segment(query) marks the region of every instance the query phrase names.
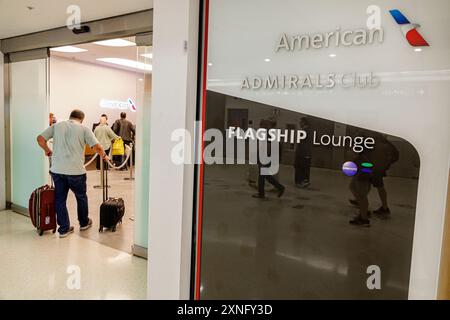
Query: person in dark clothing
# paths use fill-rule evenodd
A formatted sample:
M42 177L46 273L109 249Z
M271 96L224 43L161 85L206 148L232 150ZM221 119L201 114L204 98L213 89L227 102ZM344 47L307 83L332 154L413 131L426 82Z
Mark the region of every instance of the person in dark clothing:
M399 152L392 142L389 141L386 136L382 136L380 139L382 147L383 157L386 161L384 167L378 174L378 180L373 185L377 190L381 202L381 206L373 213L384 217L389 216L391 212L388 206L387 193L384 184L384 178L387 174L387 172L393 164L399 160Z
M376 133L372 133L376 141L376 148L372 151L370 156L375 166L371 177L370 178L370 184L377 189L381 205L378 209L374 210L373 213L381 217L386 218L391 214L391 212L388 206L387 193L384 183L384 178L387 174L387 172L393 164L399 160L399 152L392 142L389 141L386 136ZM361 204L355 199L351 199L350 202L353 205L358 206Z
M120 116L121 118L119 119L113 124L112 129L117 135L121 137L124 142L125 145L131 146L132 143L134 143L135 133L136 135L135 127L131 122L126 119L127 116L125 112L122 112ZM124 160L124 156L120 156L115 160L118 165L122 164ZM126 168L123 169L126 170Z
M307 135L306 139L300 143L296 145L295 154L295 160L294 164L295 174L295 183L298 188L307 188L310 184L310 168L311 164L312 144L312 135L310 126L309 122L307 118L302 118L300 121L300 129L305 131Z
M369 212L369 206L368 195L370 191L372 182L373 174L368 173L358 170L358 173L351 180L349 188L354 197L354 201L358 204L359 212L357 217L348 222L352 225L364 227L370 227ZM369 163L372 161L370 151L366 150L358 154L354 161L357 165L360 169L363 163Z
M125 143L134 141L135 130L134 126L131 122L126 119L127 115L125 112L122 112L120 116L121 118L119 119L113 124L112 129L115 133L121 137Z
M262 170L264 168L269 168L272 164L262 164L259 158L259 153L258 156L258 165L259 169L258 184L258 193L252 196L255 198L261 199L265 199L265 182L266 180L275 187L278 191L278 196L279 198L284 194L285 188L276 178L274 175L263 175ZM268 130L273 128L276 126L276 122L268 120L262 120L260 126L260 127ZM267 140L267 144L268 156L272 155L271 154L271 142Z

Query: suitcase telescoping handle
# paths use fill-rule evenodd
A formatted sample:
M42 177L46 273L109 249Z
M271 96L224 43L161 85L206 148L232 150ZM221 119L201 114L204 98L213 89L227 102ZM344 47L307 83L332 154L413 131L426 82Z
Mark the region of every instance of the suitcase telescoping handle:
M100 164L101 168L102 182L103 198L103 202L107 201L108 199L108 177L107 162L104 160L102 158Z
M53 177L51 172L52 162L52 158L51 156L47 157L49 158L49 168L50 184L51 188L54 188L54 184Z

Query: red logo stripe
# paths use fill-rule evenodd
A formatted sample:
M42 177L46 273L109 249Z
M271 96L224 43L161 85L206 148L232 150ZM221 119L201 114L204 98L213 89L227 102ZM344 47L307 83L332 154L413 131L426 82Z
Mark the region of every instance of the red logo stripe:
M410 45L417 47L418 46L429 46L429 44L427 42L420 34L416 29L413 29L408 32L407 31L406 37Z

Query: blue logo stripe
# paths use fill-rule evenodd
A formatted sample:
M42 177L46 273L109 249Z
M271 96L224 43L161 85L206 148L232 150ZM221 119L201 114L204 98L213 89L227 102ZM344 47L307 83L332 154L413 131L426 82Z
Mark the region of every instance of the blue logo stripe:
M397 23L401 25L403 24L407 24L411 23L409 21L399 10L395 9L394 10L390 10L390 12L393 17Z

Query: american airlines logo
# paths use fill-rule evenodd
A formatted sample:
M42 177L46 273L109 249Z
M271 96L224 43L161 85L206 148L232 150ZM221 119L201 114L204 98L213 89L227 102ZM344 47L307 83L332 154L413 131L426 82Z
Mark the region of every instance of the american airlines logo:
M131 98L128 98L127 101L121 101L102 99L100 102L100 106L101 108L112 109L126 110L128 109L133 112L136 112L137 110L136 104L134 102Z
M401 28L403 34L406 38L410 45L414 47L418 47L429 46L428 42L427 42L417 30L420 26L419 24L411 23L398 9L394 9L389 11L394 19Z

